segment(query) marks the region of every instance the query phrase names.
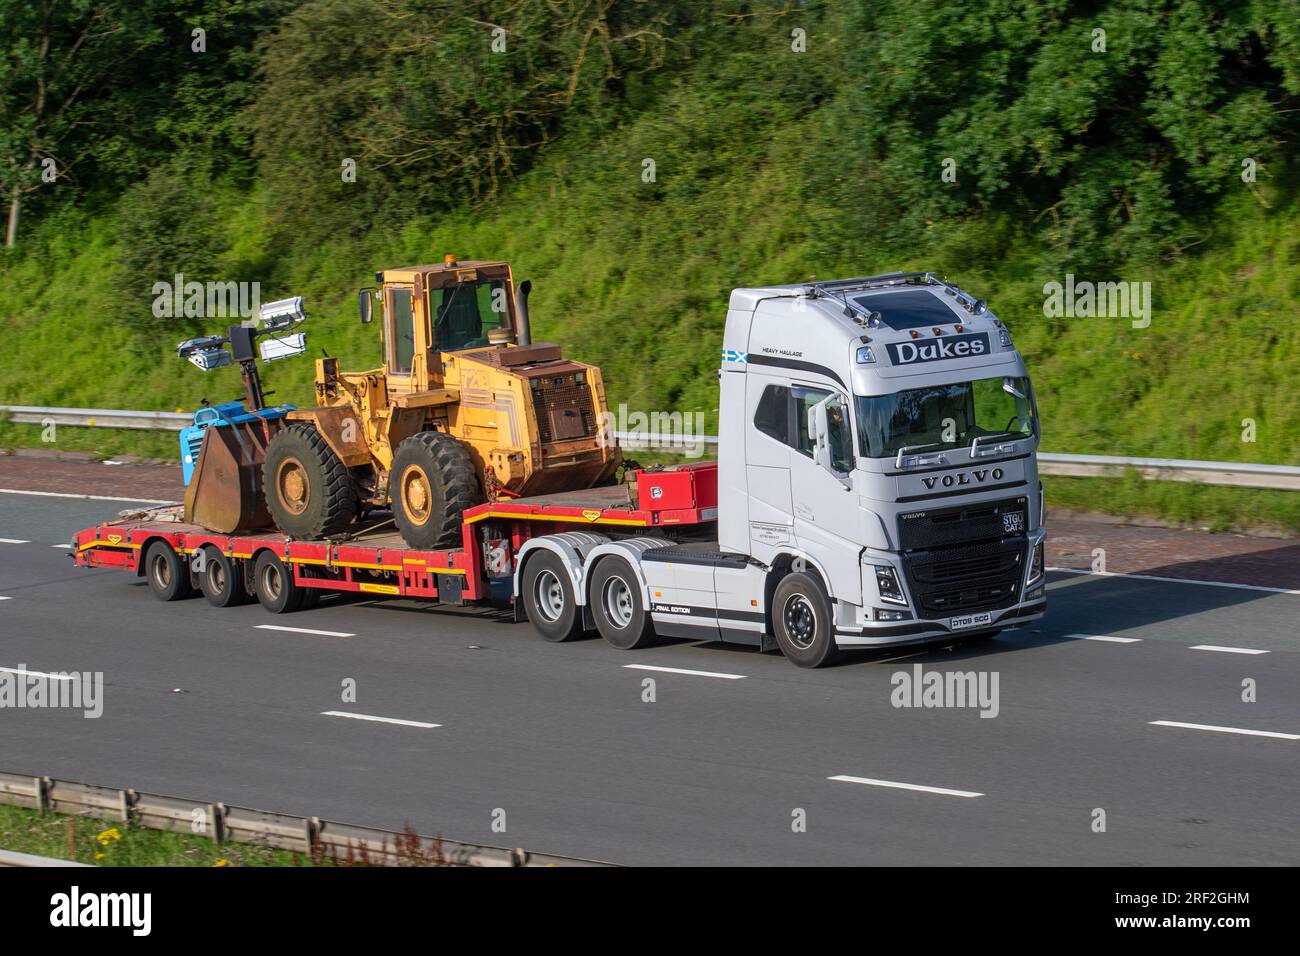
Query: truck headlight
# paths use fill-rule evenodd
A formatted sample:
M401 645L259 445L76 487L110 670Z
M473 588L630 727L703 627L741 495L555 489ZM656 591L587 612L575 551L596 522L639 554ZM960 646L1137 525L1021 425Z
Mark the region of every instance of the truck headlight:
M907 602L898 580L895 570L892 566L874 566L876 581L879 594L882 600L891 603L906 605Z
M856 362L859 364L871 364L876 362L871 346L866 345L862 345L856 351Z
M1026 588L1030 587L1041 580L1044 574L1044 542L1041 541L1035 545L1030 561L1029 573L1026 582Z

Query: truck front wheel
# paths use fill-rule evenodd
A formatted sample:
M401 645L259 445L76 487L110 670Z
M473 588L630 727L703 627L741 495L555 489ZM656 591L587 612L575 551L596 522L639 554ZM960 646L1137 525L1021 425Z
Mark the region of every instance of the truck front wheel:
M645 603L639 581L628 562L620 557L610 556L600 560L593 571L589 603L597 628L606 641L614 647L626 650L643 648L654 644L657 639L651 618L645 607Z
M780 581L775 591L772 604L772 624L777 642L784 655L799 667L816 668L834 663L839 653L835 643L831 603L820 581L809 573L797 572L788 575Z
M522 577L522 597L527 616L541 636L550 643L568 641L582 632L581 621L570 576L560 560L551 552L539 551L528 558Z

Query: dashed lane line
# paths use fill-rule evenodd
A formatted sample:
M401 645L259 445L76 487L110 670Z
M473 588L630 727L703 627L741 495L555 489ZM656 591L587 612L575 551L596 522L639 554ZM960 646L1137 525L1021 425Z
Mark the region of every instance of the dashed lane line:
M1142 639L1122 637L1109 635L1069 634L1065 636L1070 639L1075 639L1114 643L1125 644L1141 642Z
M0 666L0 672L14 674L19 676L43 678L52 680L69 681L77 679L76 675L68 674L59 674L35 671L28 670L24 668L13 668Z
M626 664L623 668L658 672L732 680L745 679L746 675L731 674L660 666L637 664Z
M433 729L443 726L439 724L387 717L339 711L320 712L322 716L328 716L399 725L427 729Z
M350 637L357 636L353 633L304 628L279 625L262 624L254 627L260 629L313 635L333 637Z
M846 782L864 785L913 791L965 798L974 798L984 796L984 793L928 786L847 775L837 775L826 778L831 781Z
M1189 649L1217 652L1253 655L1257 655L1269 653L1269 650L1259 649L1242 648L1214 645L1194 645Z
M1300 734L1296 734L1212 725L1174 721L1159 720L1150 722L1151 725L1166 727L1253 736L1292 740L1300 740Z

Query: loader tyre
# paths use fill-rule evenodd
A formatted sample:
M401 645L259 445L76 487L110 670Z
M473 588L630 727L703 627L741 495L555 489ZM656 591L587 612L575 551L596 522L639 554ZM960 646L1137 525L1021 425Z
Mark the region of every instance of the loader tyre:
M443 548L456 546L461 540L461 517L464 510L480 503L482 499L481 489L469 450L451 435L436 431L424 431L407 438L398 445L394 456L389 485L395 523L405 542L413 548Z
M356 517L358 506L356 490L350 473L312 424L297 423L276 433L268 445L263 470L263 485L268 509L277 527L291 538L302 539L328 537L342 533Z

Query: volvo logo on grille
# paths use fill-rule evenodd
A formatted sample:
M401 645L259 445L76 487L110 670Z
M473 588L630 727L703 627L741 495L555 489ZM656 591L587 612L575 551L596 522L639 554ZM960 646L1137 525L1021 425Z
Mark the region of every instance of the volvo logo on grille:
M995 481L1000 480L1004 474L1003 470L999 468L990 469L979 469L968 472L960 472L947 474L941 477L937 476L925 477L921 479L927 490L932 490L937 486L948 488L964 486L981 483L991 479Z

